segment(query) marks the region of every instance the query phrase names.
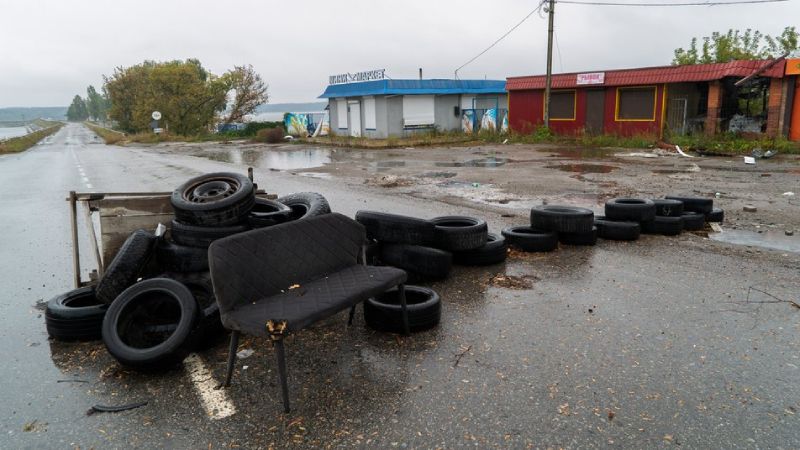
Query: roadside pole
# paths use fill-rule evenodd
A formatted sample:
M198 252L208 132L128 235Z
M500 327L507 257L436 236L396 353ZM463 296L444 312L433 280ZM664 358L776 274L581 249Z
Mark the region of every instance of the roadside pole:
M548 41L547 52L546 75L545 98L543 116L544 126L549 129L550 115L551 86L552 68L552 55L553 41L554 19L554 10L555 0L549 0L548 13Z

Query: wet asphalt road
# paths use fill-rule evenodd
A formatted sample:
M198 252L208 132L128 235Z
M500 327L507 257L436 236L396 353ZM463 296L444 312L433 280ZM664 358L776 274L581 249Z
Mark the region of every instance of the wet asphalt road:
M233 386L227 393L237 413L217 421L208 417L185 369L157 375L131 372L118 367L99 343L65 344L48 341L37 302L72 288L67 191L169 191L186 178L205 172L246 167L189 156L173 156L145 148L107 147L81 125L70 125L24 154L0 156L0 220L1 316L0 343L2 394L0 448L188 448L353 447L378 448L559 448L613 447L628 448L800 448L800 362L797 308L782 300L798 300L800 257L794 253L746 251L686 234L674 239L646 236L636 243L603 242L592 248L564 247L554 254L513 256L503 265L487 268L457 268L447 281L432 284L444 298L442 324L434 330L403 339L364 328L360 312L352 329L342 314L287 340L292 414L281 415L272 352L264 340L245 340L241 345L256 352L239 363ZM348 215L365 208L431 217L451 213L483 215L494 230L527 220L443 203L333 179L318 179L256 169L258 186L280 194L314 189L328 197L334 209ZM148 400L146 407L117 414L85 415L92 403L120 404ZM224 372L225 342L199 355L218 381ZM531 288L505 289L488 282L497 273L525 277ZM770 293L774 298L752 290L747 302L750 285Z

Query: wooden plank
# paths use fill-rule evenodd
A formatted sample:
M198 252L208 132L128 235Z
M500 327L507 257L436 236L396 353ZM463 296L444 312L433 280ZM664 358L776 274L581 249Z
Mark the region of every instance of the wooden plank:
M159 222L168 227L174 217L172 213L168 214L137 216L125 217L126 216L114 217L101 217L101 243L103 264L106 265L111 261L118 251L121 246L132 232L138 229L144 229L150 231L154 231Z
M149 196L147 197L131 197L107 198L100 200L95 200L89 202L93 210L99 210L101 217L137 216L148 215L172 214L173 210L168 196Z

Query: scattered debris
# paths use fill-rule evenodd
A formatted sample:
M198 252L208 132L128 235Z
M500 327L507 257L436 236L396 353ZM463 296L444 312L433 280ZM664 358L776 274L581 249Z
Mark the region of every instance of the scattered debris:
M468 345L470 346L464 347L462 345L462 351L456 355L455 354L456 358L454 362L453 367L459 366L458 365L463 356L471 350L472 345Z
M97 405L92 406L88 411L87 409L86 415L91 415L96 413L107 412L118 412L130 410L138 408L146 405L149 403L146 401L117 406Z
M743 211L746 212L757 212L757 208L754 206L750 205L746 205L743 207Z
M236 355L238 359L245 359L253 355L254 354L254 350L250 349L244 349L240 351L236 353Z
M60 379L55 382L57 383L88 383L90 382L86 380L76 379Z
M786 236L793 236L794 234L794 230L786 230L785 233Z
M723 232L723 229L719 223L715 223L713 222L708 224L710 225L710 226L714 232L719 233Z
M390 187L395 187L408 186L413 184L412 180L408 178L401 177L394 175L383 175L369 178L364 181L364 184L376 186L389 188Z
M686 154L686 153L682 151L680 147L676 145L676 151L682 156L690 158L694 158L694 156Z
M786 191L788 192L785 192L781 195L788 197L795 196L795 193L791 191Z
M607 409L608 420L611 421L613 420L615 416L615 412L609 409L608 411Z
M522 290L532 288L532 283L528 277L521 277L502 274L497 274L490 279L490 283L492 286L510 289L517 289Z
M567 416L571 415L570 407L568 403L565 403L558 406L558 414L562 415Z
M24 432L29 432L46 431L46 426L49 425L45 422L39 422L38 420L34 420L24 424L22 430Z
M746 164L755 165L756 163L755 158L753 157L745 156L743 157L745 165Z

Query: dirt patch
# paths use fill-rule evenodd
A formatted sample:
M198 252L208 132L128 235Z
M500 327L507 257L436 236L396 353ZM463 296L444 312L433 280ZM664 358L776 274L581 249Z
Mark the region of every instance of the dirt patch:
M409 178L392 175L385 175L381 176L376 176L368 178L364 182L364 184L372 186L376 186L388 188L392 187L409 186L414 184L413 180Z
M521 290L532 289L534 277L532 276L527 276L521 277L502 274L496 274L490 278L489 284L492 286L508 289Z

